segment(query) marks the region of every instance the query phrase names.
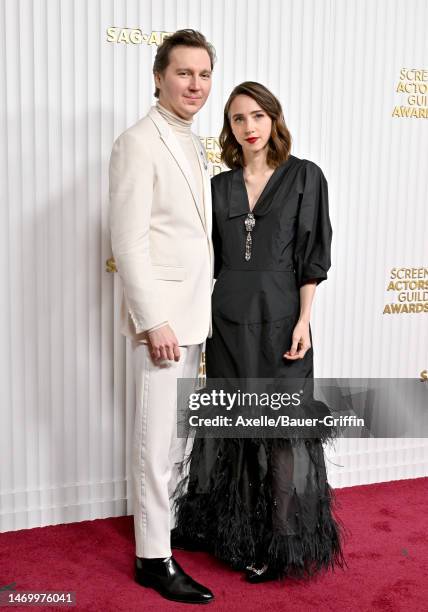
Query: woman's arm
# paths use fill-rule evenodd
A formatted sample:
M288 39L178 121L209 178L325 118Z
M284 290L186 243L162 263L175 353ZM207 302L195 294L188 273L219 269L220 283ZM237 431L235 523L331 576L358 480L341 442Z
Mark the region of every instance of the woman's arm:
M292 346L283 356L289 360L303 359L306 352L311 346L309 328L311 309L317 284L316 280L309 281L300 287L300 314L299 319L293 331L292 342Z

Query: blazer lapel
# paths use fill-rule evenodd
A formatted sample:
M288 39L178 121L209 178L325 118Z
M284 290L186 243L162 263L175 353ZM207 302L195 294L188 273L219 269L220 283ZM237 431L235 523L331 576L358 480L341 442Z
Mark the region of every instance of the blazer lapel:
M214 271L214 255L212 241L212 203L211 182L208 170L208 162L205 150L200 140L196 135L192 135L195 147L198 154L198 159L203 182L203 200L204 226L208 242L210 260L211 280L212 282ZM212 324L210 321L210 335L212 330Z
M196 135L192 135L198 158L199 165L202 178L203 188L203 200L200 204L201 212L204 218L204 226L208 235L211 235L212 218L211 197L211 183L208 171L208 163L204 147L199 139Z
M198 201L196 184L188 161L177 139L169 125L160 114L155 107L152 107L149 112L149 116L158 129L161 138L179 166L182 173L187 182L200 218L204 227L206 227L203 211L203 205Z

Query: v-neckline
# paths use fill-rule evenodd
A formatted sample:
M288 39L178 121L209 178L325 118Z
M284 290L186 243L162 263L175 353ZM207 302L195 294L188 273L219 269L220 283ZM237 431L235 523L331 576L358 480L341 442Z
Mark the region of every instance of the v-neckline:
M248 195L243 177L243 168L241 167L226 173L230 176L228 216L230 218L243 215L253 214L258 217L267 214L271 207L272 199L282 181L284 176L294 164L297 158L291 155L287 159L287 160L278 166L268 180L251 212L249 209L249 204Z
M253 214L255 209L261 201L263 196L267 189L273 177L280 166L277 166L272 173L266 182L254 205L251 210L250 206L248 192L247 187L244 176L244 170L242 166L240 170L241 180L243 185L247 206L247 214Z

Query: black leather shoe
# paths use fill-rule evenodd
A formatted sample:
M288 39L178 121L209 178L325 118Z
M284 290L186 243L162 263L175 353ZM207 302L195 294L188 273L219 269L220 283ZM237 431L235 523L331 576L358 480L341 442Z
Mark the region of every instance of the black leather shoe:
M184 571L173 557L162 559L149 559L136 557L135 562L135 578L136 582L143 586L153 588L163 597L170 600L184 603L197 604L208 603L214 599L213 593L208 589L195 581L188 575Z
M206 547L200 542L194 541L179 535L176 528L171 530L171 548L181 550L185 550L189 551L196 552L206 551Z

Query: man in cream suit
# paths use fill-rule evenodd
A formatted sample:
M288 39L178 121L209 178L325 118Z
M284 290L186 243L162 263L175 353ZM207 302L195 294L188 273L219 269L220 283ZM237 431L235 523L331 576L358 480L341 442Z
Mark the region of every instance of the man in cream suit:
M212 593L187 575L171 555L170 533L171 527L170 496L176 484L172 478L174 461L183 458L184 440L177 440L177 378L197 378L202 344L210 333L213 256L211 240L211 190L204 150L199 140L190 130L193 117L205 103L211 88L211 76L215 59L214 49L198 31L181 30L165 40L158 50L153 67L158 102L146 116L123 133L114 143L110 164L110 221L112 249L124 290L121 313L121 332L131 339L136 383L136 406L132 472L136 550L135 575L138 583L155 589L166 598L188 603L205 603L213 599Z

